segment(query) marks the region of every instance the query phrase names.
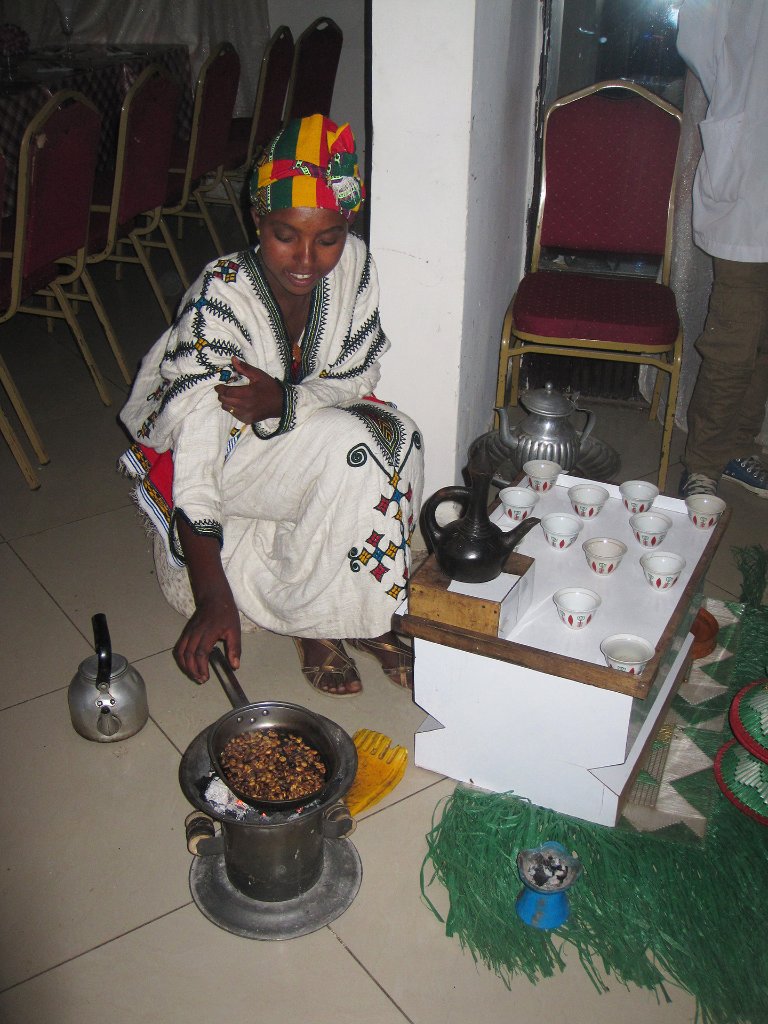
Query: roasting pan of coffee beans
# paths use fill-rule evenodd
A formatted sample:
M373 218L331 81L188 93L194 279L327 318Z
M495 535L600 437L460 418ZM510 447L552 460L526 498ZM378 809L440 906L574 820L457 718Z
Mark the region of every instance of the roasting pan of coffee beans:
M241 794L249 800L274 802L299 800L316 794L326 782L327 768L319 752L298 735L284 730L266 729L242 733L228 740L218 758L225 780L236 794Z

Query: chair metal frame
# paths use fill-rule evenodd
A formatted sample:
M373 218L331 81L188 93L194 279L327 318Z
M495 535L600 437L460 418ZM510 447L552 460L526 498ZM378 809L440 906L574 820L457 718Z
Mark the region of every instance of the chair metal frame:
M44 285L31 292L25 292L24 285L28 246L28 225L30 212L31 176L37 165L35 159L37 152L45 146L47 126L58 111L75 103L79 104L85 115L87 131L92 134L92 149L79 150L78 165L85 168L91 191L95 172L101 122L101 117L95 105L83 95L72 90L61 90L52 95L28 124L20 146L15 230L13 251L0 253L0 258L11 259L9 304L0 314L0 323L6 322L19 312L51 318L64 319L71 331L104 405L111 406L111 396L86 340L73 308L64 289L80 277L85 267L90 191L85 203L81 245L73 252L64 252L48 257L40 266L51 267L50 276ZM3 360L0 357L0 380L8 395L18 418L40 463L44 465L50 461L40 436ZM73 201L70 181L66 173L61 178L61 202L71 208ZM40 486L36 476L20 462L20 467L31 488ZM25 300L34 296L46 298L45 307L35 306ZM55 225L48 236L55 238ZM58 265L70 268L62 273Z
M605 360L654 367L657 371L648 419L655 420L660 405L663 376L669 377L667 403L663 420L658 485L662 491L666 482L682 360L683 335L681 322L674 342L668 345L657 345L650 351L641 344L622 343L583 338L563 338L527 333L516 326L514 316L515 292L510 302L503 321L496 392L496 407L504 406L509 392L509 405L516 405L519 397L520 365L523 355L544 355ZM547 112L544 131L542 167L542 181L530 270L531 274L538 272L541 255L541 235L546 199L546 142L550 116L558 109L605 90L620 89L632 92L655 105L681 123L681 112L643 87L629 81L607 80L565 96L554 103ZM661 259L660 284L669 286L677 168L677 163L670 184L664 249Z

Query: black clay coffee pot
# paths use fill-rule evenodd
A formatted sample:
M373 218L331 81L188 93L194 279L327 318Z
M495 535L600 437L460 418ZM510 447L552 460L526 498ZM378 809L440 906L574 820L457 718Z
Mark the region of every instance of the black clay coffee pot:
M532 528L541 521L537 518L529 518L507 533L490 521L488 513L488 495L493 476L491 468L482 460L468 466L466 473L470 483L468 487L452 486L439 489L428 499L423 508L421 524L439 567L445 575L458 582L481 583L496 579L502 572L507 558ZM448 501L460 503L463 513L461 517L442 526L438 524L435 513L439 506Z

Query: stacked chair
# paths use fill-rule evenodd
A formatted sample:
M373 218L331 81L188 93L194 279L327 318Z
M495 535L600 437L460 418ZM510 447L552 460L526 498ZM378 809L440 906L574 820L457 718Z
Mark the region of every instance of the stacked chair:
M283 123L283 114L294 58L294 39L288 26L280 26L267 44L262 60L254 108L251 118L234 118L231 123L222 179L227 198L220 202L228 202L236 214L246 241L250 240L243 212L242 190L250 170L261 149L277 134ZM216 201L209 195L208 202Z
M154 249L166 250L185 289L191 284L167 218L178 218L178 238L185 216L204 220L217 255L226 255L207 204L218 201L233 206L247 243L250 239L239 193L260 150L289 118L329 112L342 43L341 29L329 18L319 18L301 35L296 46L288 26L279 27L265 49L252 116L232 118L240 77L240 59L230 43L217 45L202 66L196 83L189 141L174 138L179 89L157 65L145 69L128 92L121 110L115 165L105 176L96 173L101 124L95 105L78 93L63 90L51 96L28 125L20 149L15 227L4 222L0 244L0 325L22 312L47 317L50 330L54 318L63 318L69 326L103 403L111 405L110 394L77 318L78 303L90 303L105 333L123 381L130 383L132 375L90 272L91 266L108 261L116 262L118 278L124 263L141 264L168 325L174 317L150 257ZM40 465L50 461L44 445L5 362L0 357L0 381ZM0 430L31 489L41 483L10 420L0 408ZM0 204L4 194L5 162L0 155ZM218 199L212 193L221 185L227 197Z
M286 108L286 121L319 113L329 117L337 70L343 43L343 34L338 25L330 18L320 16L301 35L297 41Z
M664 378L668 383L658 475L659 490L665 487L684 340L675 297L669 285L674 193L681 117L679 111L639 85L611 79L560 99L546 113L541 193L531 266L510 302L503 324L495 405L517 404L521 356L548 355L649 365L657 370L650 414L652 420L657 415ZM570 256L652 257L660 262L659 280L542 268L542 255L545 250Z
M168 325L172 320L172 313L150 260L152 244L148 236L158 227L167 193L169 170L180 91L177 85L157 65L145 68L127 94L121 110L114 177L97 178L91 212L87 263L92 265L107 260L142 265ZM84 282L113 349L119 351L119 346L101 305L90 275L84 275ZM181 262L172 237L169 232L166 240L176 266ZM121 356L118 360L127 384L131 380ZM127 255L124 250L129 245L135 255Z
M170 233L166 220L168 216L203 218L217 254L223 256L225 252L207 206L207 194L222 182L229 133L240 78L240 59L231 44L225 42L218 45L201 67L196 85L190 139L187 144L176 139L173 149L166 193L159 224L163 236L185 288L189 287L188 275L169 242Z
M93 104L78 92L59 91L48 100L27 127L20 148L15 231L3 230L0 261L0 324L22 313L66 319L104 405L112 404L109 393L64 288L80 278L85 268L89 219L100 132L100 116ZM4 361L0 359L0 380L41 465L50 461L41 439ZM24 451L2 430L29 485L35 489L40 483ZM44 297L45 305L34 305L34 297Z

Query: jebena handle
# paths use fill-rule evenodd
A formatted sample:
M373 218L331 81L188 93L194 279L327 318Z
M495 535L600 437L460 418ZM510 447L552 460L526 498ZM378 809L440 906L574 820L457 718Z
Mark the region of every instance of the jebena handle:
M439 526L436 519L436 509L442 504L449 501L458 502L462 507L462 514L465 513L470 499L470 493L467 487L456 485L440 488L425 503L422 512L422 528L430 542L433 550L442 540L444 533L444 528Z

